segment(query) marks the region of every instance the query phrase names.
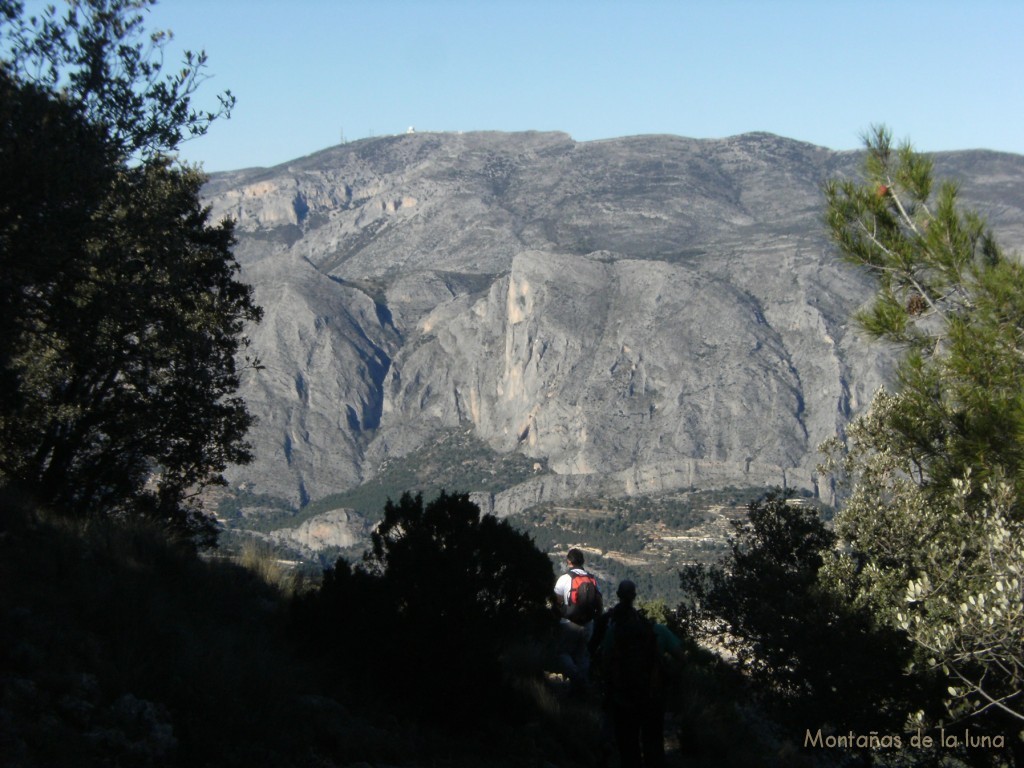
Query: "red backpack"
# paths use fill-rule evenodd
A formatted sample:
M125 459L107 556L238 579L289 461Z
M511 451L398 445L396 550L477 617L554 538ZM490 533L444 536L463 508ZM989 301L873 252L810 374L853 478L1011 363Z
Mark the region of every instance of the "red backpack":
M569 572L572 579L566 609L566 618L575 623L582 625L596 618L602 612L603 601L594 576L585 572Z

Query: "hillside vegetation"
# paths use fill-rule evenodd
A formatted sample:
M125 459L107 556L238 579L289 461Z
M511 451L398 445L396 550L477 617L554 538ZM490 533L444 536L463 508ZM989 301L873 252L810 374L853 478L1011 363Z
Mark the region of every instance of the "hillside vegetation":
M80 524L47 515L5 492L0 534L0 716L4 765L19 768L62 766L266 766L275 768L349 766L593 765L608 749L601 736L599 702L567 700L556 672L543 596L539 602L541 624L488 618L486 628L502 641L502 654L476 659L446 643L458 637L455 625L428 618L453 599L451 589L429 587L419 617L392 618L386 602L369 608L380 595L364 580L365 593L346 591L333 571L323 590L310 591L262 553L242 561L201 558L168 540L163 530L148 525ZM743 753L729 743L730 728L749 727L726 693L741 684L695 648L678 705L686 731L670 737L693 757ZM553 577L547 559L537 552L541 565L539 588L546 595ZM761 765L755 749L747 748L745 765ZM692 730L699 722L710 726L698 733ZM439 632L446 642L430 645Z

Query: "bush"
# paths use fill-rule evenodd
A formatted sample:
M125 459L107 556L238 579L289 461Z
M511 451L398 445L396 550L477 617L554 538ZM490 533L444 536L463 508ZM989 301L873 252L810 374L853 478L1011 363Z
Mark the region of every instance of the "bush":
M497 691L504 686L501 653L526 637L539 636L552 620L546 604L553 584L551 564L526 535L480 510L465 494L442 493L424 506L422 495L404 494L397 503L387 501L383 520L372 536L372 546L355 569L342 559L326 574L320 591L297 602L298 628L308 638L323 637L334 661L337 680L419 717L434 721L453 717L486 719L505 703ZM445 691L445 707L433 706L439 691Z
M690 632L732 652L743 669L783 721L800 728L812 723L866 732L888 728L898 733L918 682L904 674L909 657L907 643L901 634L878 624L869 612L845 602L819 584L819 573L835 539L827 529L815 510L792 502L784 493L774 492L749 504L746 520L736 522L728 556L717 566L689 566L679 574L687 600L679 609Z

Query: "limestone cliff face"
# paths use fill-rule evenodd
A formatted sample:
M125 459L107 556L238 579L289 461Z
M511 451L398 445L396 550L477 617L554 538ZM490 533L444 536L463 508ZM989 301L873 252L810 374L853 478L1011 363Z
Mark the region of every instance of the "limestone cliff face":
M576 143L563 134L414 134L342 145L280 167L216 175L206 190L214 215L237 219L238 257L266 313L252 340L267 369L246 379L243 393L260 422L252 433L256 462L232 471L230 480L299 503L349 488L453 426L472 430L496 450L543 459L551 473L480 501L499 514L584 492L631 494L694 486L777 484L816 489L817 444L840 430L889 376L890 357L858 336L848 317L869 295L870 285L836 258L823 238L821 181L832 175L857 173L859 157L764 134L704 142L668 136ZM938 169L963 178L965 198L993 214L992 223L1005 245L1024 243L1024 158L990 153L954 153L938 157Z
M590 474L673 465L682 456L737 463L741 472L752 463L794 467L807 448L798 378L779 335L761 319L758 304L729 285L682 265L529 251L514 257L509 274L496 280L485 294L445 303L420 321L417 346L398 353L385 382L384 412L405 421L426 419L450 426L469 423L497 449L547 457L551 468L559 474ZM746 410L753 402L762 406L762 418L752 420Z
M333 510L313 517L294 528L285 528L271 533L267 537L270 541L297 549L304 553L318 553L329 548L348 548L364 543L368 530L365 520L354 514L345 510Z

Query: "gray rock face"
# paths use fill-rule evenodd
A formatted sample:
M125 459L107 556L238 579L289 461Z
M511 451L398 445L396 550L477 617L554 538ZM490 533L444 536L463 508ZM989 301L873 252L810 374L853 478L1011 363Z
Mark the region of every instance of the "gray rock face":
M870 284L838 259L824 240L822 180L857 172L861 158L761 133L705 142L663 135L576 144L566 134L413 134L341 145L280 167L216 175L205 190L215 215L237 219L238 257L266 313L252 340L267 369L245 381L243 393L260 422L251 434L257 459L228 475L232 482L300 503L350 488L448 428L470 428L494 449L544 459L550 472L504 492L480 498L485 507L504 515L540 501L593 492L632 494L695 486L780 484L817 490L818 443L841 430L891 372L891 355L860 337L848 317L870 294ZM1003 245L1024 243L1024 157L965 151L937 157L937 169L962 179L965 199L987 213Z
M338 547L342 548L353 547L365 540L368 529L365 520L347 510L340 509L330 511L316 516L293 528L282 529L270 533L268 537L273 542L286 545L304 552L318 553L328 548Z

